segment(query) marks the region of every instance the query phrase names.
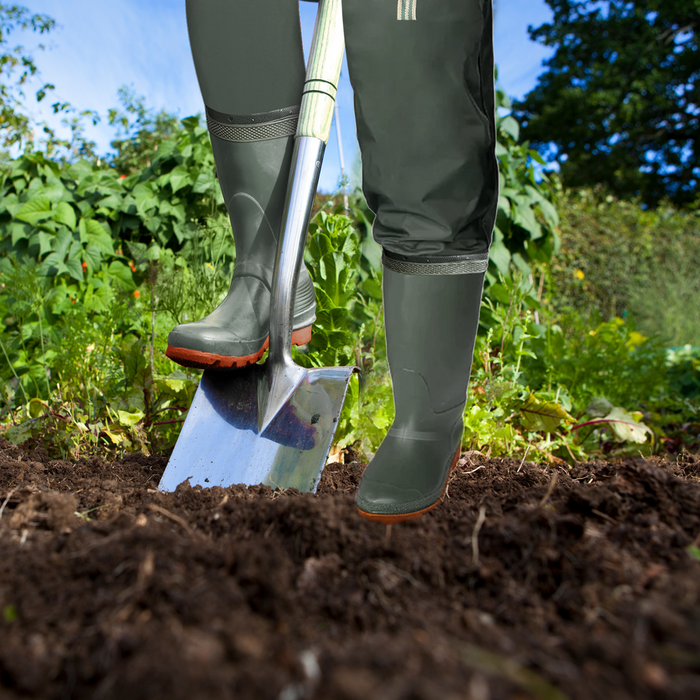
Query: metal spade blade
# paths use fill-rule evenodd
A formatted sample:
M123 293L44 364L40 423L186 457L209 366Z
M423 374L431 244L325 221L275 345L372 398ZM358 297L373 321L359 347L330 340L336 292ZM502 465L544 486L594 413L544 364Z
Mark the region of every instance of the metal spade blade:
M274 488L293 488L314 493L327 459L353 368L347 367L304 370L304 376L289 398L261 434L258 428L258 388L267 381L265 366L255 365L244 370L211 370L205 371L177 443L159 486L160 490L171 491L188 478L191 485L218 486L266 484Z

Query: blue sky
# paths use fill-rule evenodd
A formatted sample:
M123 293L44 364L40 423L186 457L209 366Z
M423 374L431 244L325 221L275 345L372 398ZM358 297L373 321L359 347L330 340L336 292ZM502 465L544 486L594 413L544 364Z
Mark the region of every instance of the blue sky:
M33 52L43 82L52 82L56 88L39 107L34 103L32 112L38 120L46 120L60 135L67 136L69 132L51 112L50 104L57 100L70 102L77 110L89 109L97 111L102 117L102 123L87 129L87 136L96 142L100 153L106 153L116 132L107 122L107 109L119 106L117 90L123 84L132 86L137 94L145 96L147 106L158 111L163 108L183 118L204 110L188 42L184 0L25 0L23 4L33 12L47 14L57 21L57 28L41 38L15 32L8 37L11 46L21 43L30 49L41 41L47 50ZM536 27L551 20L552 12L543 0L496 0L494 48L500 83L512 98L521 98L534 87L543 68L542 61L551 56L554 50L531 41L527 33L528 23ZM347 74L347 63L344 59L337 99L345 166L352 187L359 184L359 148L356 136L352 89ZM334 123L326 150L319 183L319 192L333 192L337 190L341 174L338 140ZM305 55L308 60L317 7L315 3L299 2ZM30 86L26 91L28 96L33 94Z

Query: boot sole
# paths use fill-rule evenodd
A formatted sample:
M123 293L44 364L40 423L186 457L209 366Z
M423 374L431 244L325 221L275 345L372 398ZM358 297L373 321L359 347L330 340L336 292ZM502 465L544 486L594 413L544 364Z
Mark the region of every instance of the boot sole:
M269 335L260 350L253 354L247 356L235 357L176 347L168 346L165 354L170 359L183 366L204 369L216 369L241 368L257 362L261 359L265 351L269 346ZM299 346L307 344L312 336L312 325L292 332L291 344Z
M418 518L429 511L441 504L445 494L450 475L456 466L460 455L461 444L457 450L451 464L441 493L438 499L431 505L418 511L402 514L380 514L370 513L357 508L359 514L366 519L376 522L380 522L389 525Z

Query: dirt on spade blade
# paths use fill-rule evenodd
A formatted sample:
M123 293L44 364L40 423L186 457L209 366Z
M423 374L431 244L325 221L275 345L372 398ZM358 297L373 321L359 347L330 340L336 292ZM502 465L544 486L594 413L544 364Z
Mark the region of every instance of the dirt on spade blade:
M700 698L700 564L688 548L700 545L700 456L686 454L673 461L658 459L552 465L463 454L442 505L419 520L387 527L360 518L353 497L365 464L329 464L316 495L274 491L267 487L193 488L183 484L174 494L156 491L167 458L133 455L111 463L94 458L73 463L50 459L45 449L24 450L0 441L0 699L131 700L364 700L689 699Z

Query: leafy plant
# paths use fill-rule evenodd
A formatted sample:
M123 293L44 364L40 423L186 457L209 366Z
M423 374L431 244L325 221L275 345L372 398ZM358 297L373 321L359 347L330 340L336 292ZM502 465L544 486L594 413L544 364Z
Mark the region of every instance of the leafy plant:
M595 309L606 322L616 317L633 318L639 331L648 336L659 335L667 345L700 344L700 315L691 312L700 293L700 285L692 263L700 256L699 218L697 212L679 210L671 206L659 206L655 211L643 211L638 201L619 201L603 187L574 191L558 192L555 200L561 219L561 251L551 259L546 291L557 314L569 309L585 316Z
M115 108L108 110L108 123L118 128L117 136L110 144L116 154L108 159L109 164L121 175L130 175L151 165L151 161L160 144L178 133L181 129L179 118L163 110L156 114L145 107L145 97L136 95L133 89L122 85L117 92L123 109L121 110Z
M198 116L182 120L179 127L155 119L137 99L121 118L124 130L119 147L131 174L86 159L66 165L39 153L25 153L13 162L0 181L0 356L0 417L6 436L14 441L51 439L51 449L73 457L98 451L163 450L173 445L202 372L177 368L163 355L172 325L208 314L227 292L235 261L235 246L215 173L208 135ZM586 315L552 305L555 288L550 259L559 247L558 218L553 203L558 180L535 181L532 162L537 156L518 140L517 121L498 115L501 197L465 419L464 447L499 454L538 453L543 458L584 459L595 453L620 454L629 449L679 449L694 444L694 359L679 352L668 366L661 343L638 332L632 320ZM317 320L309 346L292 349L296 361L307 366L356 365L363 369L362 378L353 377L335 438L340 448L352 445L368 458L376 451L395 414L385 350L381 285L381 250L371 236L374 215L358 191L348 197L349 212L333 196L317 195L304 257L318 296ZM496 97L500 108L509 104L501 89ZM681 401L671 391L671 386L687 390Z
M310 223L305 258L314 284L317 306L312 338L306 351L297 353L297 361L304 366L344 366L356 359L356 325L352 316L356 305L362 303L356 291L359 280L358 268L360 253L358 236L352 222L348 217L338 214L330 216L324 211L320 211L317 217L320 221Z
M553 201L556 192L560 186L556 176L543 175L540 183L536 180L533 161L543 164L542 158L536 151L529 148L529 141L519 144L520 128L518 122L511 116L502 116L498 109L511 109L511 101L501 86L496 87L496 125L498 137L496 149L499 165L499 197L497 214L490 254L491 265L486 277L486 287L495 282L499 274L507 278L514 267L529 275L534 264L547 262L560 248L558 229L559 220Z
M34 145L34 128L39 125L46 136L39 144L49 155L55 155L65 165L70 156L94 156L95 143L87 141L84 136L83 120L87 117L96 125L100 118L93 110L83 110L78 115L62 121L71 129L71 140L58 139L54 130L44 122L36 125L27 111L23 87L29 79L39 75L38 68L32 55L21 44L9 49L7 39L16 30L30 30L42 35L55 29L55 20L44 14L31 14L28 8L18 5L0 4L0 92L0 144L6 149L16 146L31 151ZM64 113L69 114L77 112L69 103L57 101L52 104L54 114ZM44 83L35 94L37 102L42 102L55 87L52 83ZM0 152L0 165L5 166L11 162L9 149ZM38 49L43 50L46 46L39 44Z

